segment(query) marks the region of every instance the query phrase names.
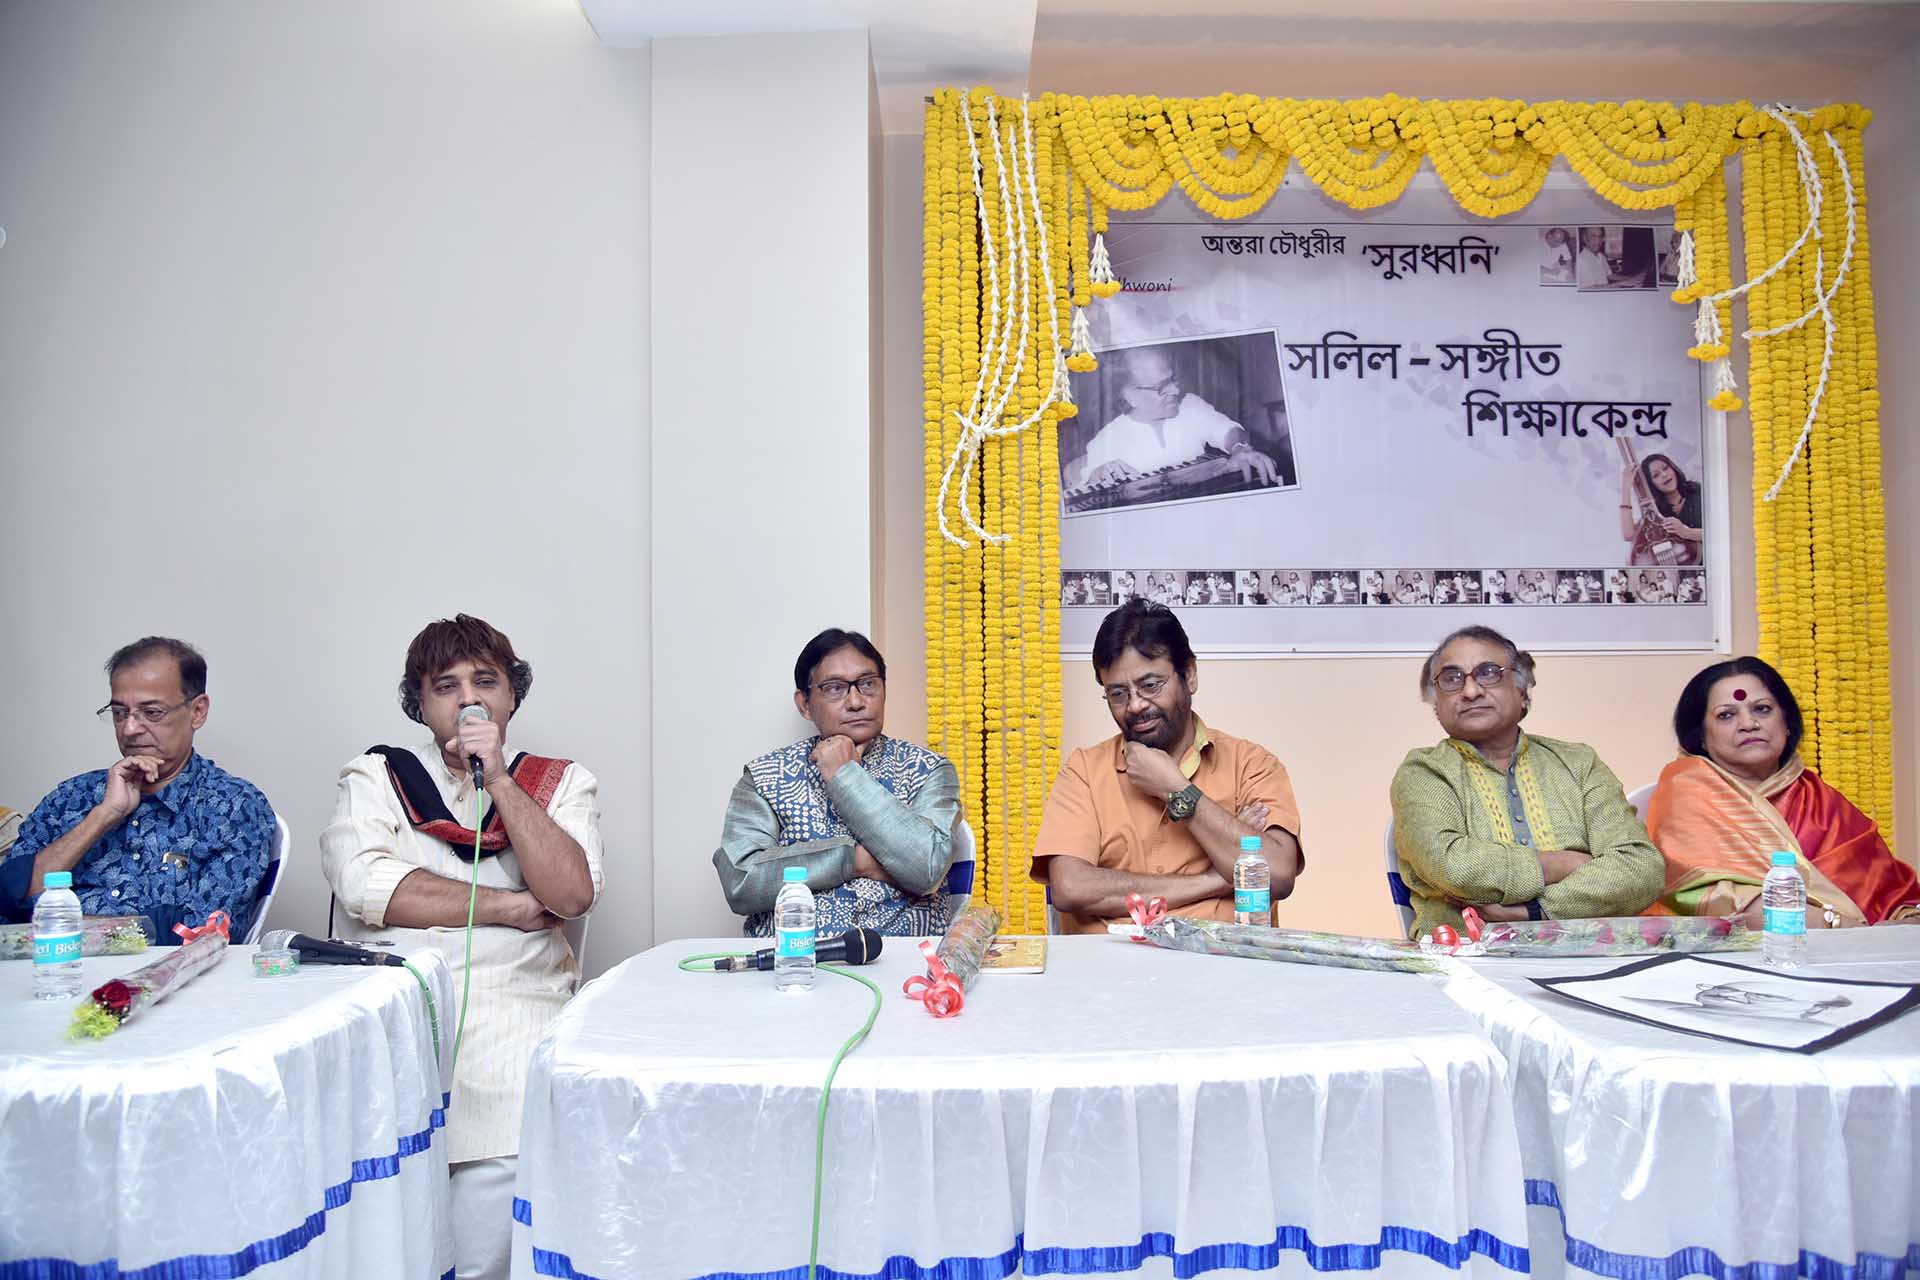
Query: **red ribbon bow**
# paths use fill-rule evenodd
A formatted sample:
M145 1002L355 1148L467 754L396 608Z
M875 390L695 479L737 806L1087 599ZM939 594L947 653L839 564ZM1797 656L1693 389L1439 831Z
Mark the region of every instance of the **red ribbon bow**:
M1168 914L1167 904L1164 898L1157 896L1149 900L1136 892L1128 894L1126 901L1129 915L1136 924L1144 928L1160 921ZM1146 939L1136 936L1130 940L1145 943Z
M927 1012L937 1018L950 1017L960 1012L964 1004L964 991L960 982L937 956L935 944L930 941L922 941L919 946L927 962L928 974L909 977L903 984L903 994L922 1003Z
M230 939L230 917L225 910L216 910L208 915L204 923L197 927L190 927L178 922L174 927L174 932L182 939L183 943L190 943L204 936L216 933L220 936Z
M1463 910L1463 923L1470 940L1474 942L1480 941L1484 927L1484 921L1481 915L1472 907L1468 907Z

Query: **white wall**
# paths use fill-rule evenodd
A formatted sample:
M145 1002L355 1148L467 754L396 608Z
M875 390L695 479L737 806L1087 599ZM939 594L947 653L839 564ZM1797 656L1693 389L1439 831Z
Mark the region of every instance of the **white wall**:
M653 706L655 939L739 933L740 922L722 900L711 863L729 790L745 761L809 731L792 707L791 663L805 641L825 626L869 629L873 612L873 391L870 203L872 102L864 32L662 39L653 42L652 325Z
M0 737L0 801L25 808L61 778L112 760L112 734L88 714L106 699L102 662L116 645L150 631L185 636L208 654L213 708L202 749L261 786L295 831L295 864L272 923L318 930L327 912L316 847L339 764L374 741L411 742L422 732L398 713L394 693L408 639L425 621L466 609L505 628L537 674L511 743L584 760L600 775L610 868L594 931L594 970L650 942L647 396L648 55L602 48L571 0L339 0L323 5L197 0L167 6L95 3L3 6L0 10L0 463L0 669L9 673Z
M1913 141L1920 132L1920 47L1911 47L1887 64L1860 91L1860 100L1875 112L1865 143L1870 197L1867 208L1880 361L1881 418L1888 563L1888 598L1894 706L1896 779L1896 848L1911 862L1920 848L1920 635L1920 371L1912 357L1920 344L1920 247L1913 232L1920 215L1920 153Z

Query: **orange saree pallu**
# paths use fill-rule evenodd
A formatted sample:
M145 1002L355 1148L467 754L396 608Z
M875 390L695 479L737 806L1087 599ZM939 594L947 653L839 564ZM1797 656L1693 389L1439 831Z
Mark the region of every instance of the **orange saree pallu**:
M1874 822L1795 758L1757 787L1699 756L1683 755L1664 769L1647 813L1650 833L1667 860L1667 881L1654 913L1731 915L1747 907L1758 894L1774 850L1795 852L1813 905L1831 908L1850 922L1879 923L1920 902L1920 878L1889 851Z

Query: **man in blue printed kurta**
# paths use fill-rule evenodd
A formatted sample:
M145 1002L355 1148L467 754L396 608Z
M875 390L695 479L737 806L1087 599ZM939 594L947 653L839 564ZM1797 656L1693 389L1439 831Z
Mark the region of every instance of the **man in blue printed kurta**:
M835 628L822 632L806 645L795 668L795 706L817 729L816 735L751 761L733 788L714 864L730 908L746 918L743 931L750 936L771 935L771 911L786 866L803 866L816 901L821 935L862 927L890 935L939 935L948 924L949 906L941 886L954 855L953 834L959 819L959 786L956 768L939 753L884 734L885 661L865 636Z
M116 652L107 664L112 699L97 714L112 723L121 757L113 766L69 778L45 797L26 820L0 871L0 919L27 920L47 872L70 871L83 908L90 915L146 914L154 919L162 944L175 944L174 924L201 925L214 910L228 912L234 939L243 938L252 921L276 833L275 815L259 790L193 750L193 737L207 720L206 661L183 641L149 636Z

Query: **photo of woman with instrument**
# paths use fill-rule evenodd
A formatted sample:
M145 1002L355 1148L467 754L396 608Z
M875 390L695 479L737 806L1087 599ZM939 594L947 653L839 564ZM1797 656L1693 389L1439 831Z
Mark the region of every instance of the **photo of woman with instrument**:
M1620 535L1630 547L1627 563L1634 565L1699 565L1702 561L1703 498L1700 483L1687 477L1671 457L1663 453L1650 454L1645 459L1635 459L1629 442L1617 439L1623 458L1619 518Z

